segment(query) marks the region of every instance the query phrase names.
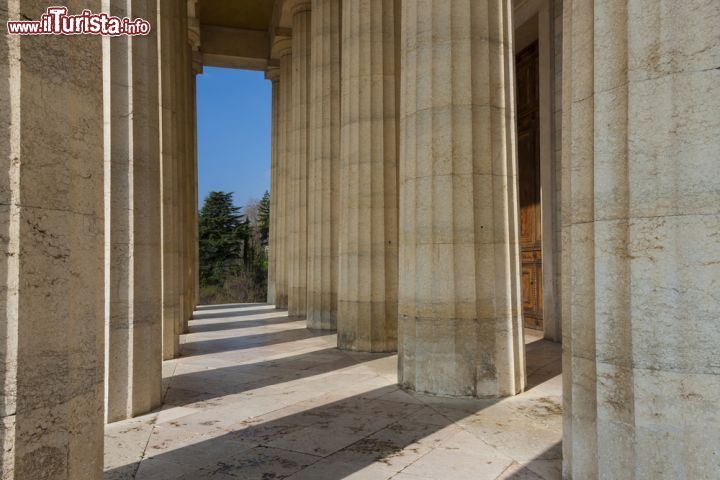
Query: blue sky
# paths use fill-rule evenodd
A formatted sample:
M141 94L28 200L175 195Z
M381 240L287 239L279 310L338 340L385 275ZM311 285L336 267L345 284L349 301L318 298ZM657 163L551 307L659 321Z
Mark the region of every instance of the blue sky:
M210 191L233 192L236 206L243 206L251 199L259 199L269 187L270 177L271 82L266 80L262 72L205 67L203 73L197 76L198 165L199 172L198 189L200 206Z

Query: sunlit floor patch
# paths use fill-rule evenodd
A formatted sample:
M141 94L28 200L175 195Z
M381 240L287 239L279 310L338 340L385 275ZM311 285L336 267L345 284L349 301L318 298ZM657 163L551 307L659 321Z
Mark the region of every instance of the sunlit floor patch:
M164 407L157 412L106 426L106 479L168 480L231 479L291 479L295 480L384 479L408 480L437 479L559 479L561 475L561 399L560 346L528 334L528 392L501 400L448 399L407 393L396 386L397 356L343 352L335 349L336 335L306 330L303 321L288 320L287 313L264 305L227 305L199 308L182 343L182 357L164 363Z

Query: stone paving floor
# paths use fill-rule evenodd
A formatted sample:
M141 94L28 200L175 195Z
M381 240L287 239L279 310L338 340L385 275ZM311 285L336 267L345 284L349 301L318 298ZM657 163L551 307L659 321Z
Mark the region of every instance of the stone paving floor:
M190 334L183 336L181 358L164 363L164 405L158 412L106 426L106 479L173 480L227 479L296 480L378 479L410 480L557 479L561 477L561 397L560 346L527 333L528 392L501 400L448 399L408 393L396 387L396 355L348 353L335 349L336 335L306 330L303 321L289 321L287 313L265 305L245 305L200 307L190 325Z

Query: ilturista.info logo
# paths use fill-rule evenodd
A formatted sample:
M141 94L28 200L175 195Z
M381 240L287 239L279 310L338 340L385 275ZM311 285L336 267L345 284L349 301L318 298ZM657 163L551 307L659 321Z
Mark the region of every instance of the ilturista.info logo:
M131 19L112 16L106 13L94 13L89 10L84 10L78 15L69 15L67 7L60 6L47 7L46 13L41 16L39 20L7 21L7 32L12 35L95 35L110 36L133 35L148 35L151 30L151 25L147 20L140 18Z

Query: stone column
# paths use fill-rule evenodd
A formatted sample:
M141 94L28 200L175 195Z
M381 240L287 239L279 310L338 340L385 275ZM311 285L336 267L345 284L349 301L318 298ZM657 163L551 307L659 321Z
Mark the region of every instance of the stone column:
M160 162L159 141L157 38L154 30L147 36L106 38L105 54L109 56L104 63L105 113L105 146L106 178L105 182L106 246L106 353L106 421L113 422L148 412L161 403L162 298L160 212ZM110 4L110 14L121 17L156 18L156 2L145 0L128 0Z
M279 103L280 89L279 78L280 70L276 66L267 70L265 75L266 79L271 81L272 87L271 126L271 174L270 197L270 227L268 243L268 268L267 303L274 306L276 302L276 273L278 262L278 254L279 248L277 231L278 199L279 191L278 187L279 157L278 147L279 111L280 106Z
M365 2L345 1L342 7L342 86L341 192L340 203L338 314L338 348L372 352L394 351L397 347L397 239L398 233L396 111L395 0L370 0Z
M191 156L190 166L191 170L190 174L191 190L191 206L190 210L191 216L191 273L190 277L191 287L191 312L198 306L199 298L199 228L198 183L198 165L197 142L197 75L202 73L202 64L197 64L193 61L192 73L190 79L190 92L191 122L190 126Z
M191 185L191 263L190 268L191 296L190 294L191 311L195 310L199 302L199 222L198 199L198 167L197 144L197 75L203 72L201 45L201 33L200 22L198 18L198 0L187 0L188 14L188 41L191 47L190 105L190 130L189 139L191 143L190 153L191 157L191 173L190 177Z
M8 36L4 30L8 20L38 19L48 4L25 0L3 2L0 13L4 41L0 42L0 114L0 154L3 164L0 170L0 354L2 389L0 397L0 477L8 480L19 479L95 480L103 476L103 379L104 375L103 266L103 117L102 38L95 36ZM77 6L100 12L101 2L87 0Z
M290 250L292 243L290 235L290 208L292 200L290 196L291 190L290 166L291 162L292 91L292 69L293 59L290 39L283 39L275 45L280 64L279 79L278 135L277 142L278 155L277 190L277 204L276 267L275 292L276 308L288 308L288 300L290 268Z
M184 285L185 319L184 332L188 331L188 322L192 317L194 309L194 256L196 240L194 232L197 224L196 211L197 200L194 199L195 158L195 77L192 67L192 48L187 38L187 15L186 17L185 42L184 47L185 51L181 73L184 78L183 91L184 114L183 135L185 154L185 170L183 190L184 220L184 243L185 247L184 256Z
M290 213L291 236L290 262L291 260L288 306L290 317L305 318L306 314L307 262L307 201L308 161L310 70L310 28L311 20L310 1L296 0L290 9L293 20L292 55L293 80L292 85L292 119L290 167Z
M308 170L308 224L307 327L315 329L332 330L336 329L338 265L340 139L340 0L313 0L312 5L311 42L310 135Z
M563 230L563 281L564 477L569 478L712 478L720 469L717 397L720 393L720 341L718 288L720 281L720 178L717 167L720 150L720 39L717 34L718 2L685 3L566 0L564 7Z
M171 0L161 0L159 4L158 21L160 28L159 50L160 62L160 122L161 126L160 139L161 156L162 242L163 356L165 360L175 358L179 352L179 336L181 332L181 315L179 303L179 255L178 192L178 161L176 120L177 112L175 99L176 91L174 87L176 66L178 62L176 45L177 31L178 2Z
M400 382L404 387L435 394L487 397L517 394L524 388L524 351L519 292L518 217L514 117L511 5L510 0L436 0L428 3L412 0L403 2L402 23L402 71L400 215Z
M178 236L178 278L179 286L178 297L180 316L180 323L178 327L180 333L188 333L188 320L192 313L189 308L188 295L188 253L189 249L188 180L190 173L189 165L188 128L188 105L187 98L190 62L189 57L189 45L187 41L187 3L179 0L177 11L177 20L173 26L174 34L174 46L176 58L173 82L174 100L176 111L174 126L175 134L174 138L178 173L176 181Z

